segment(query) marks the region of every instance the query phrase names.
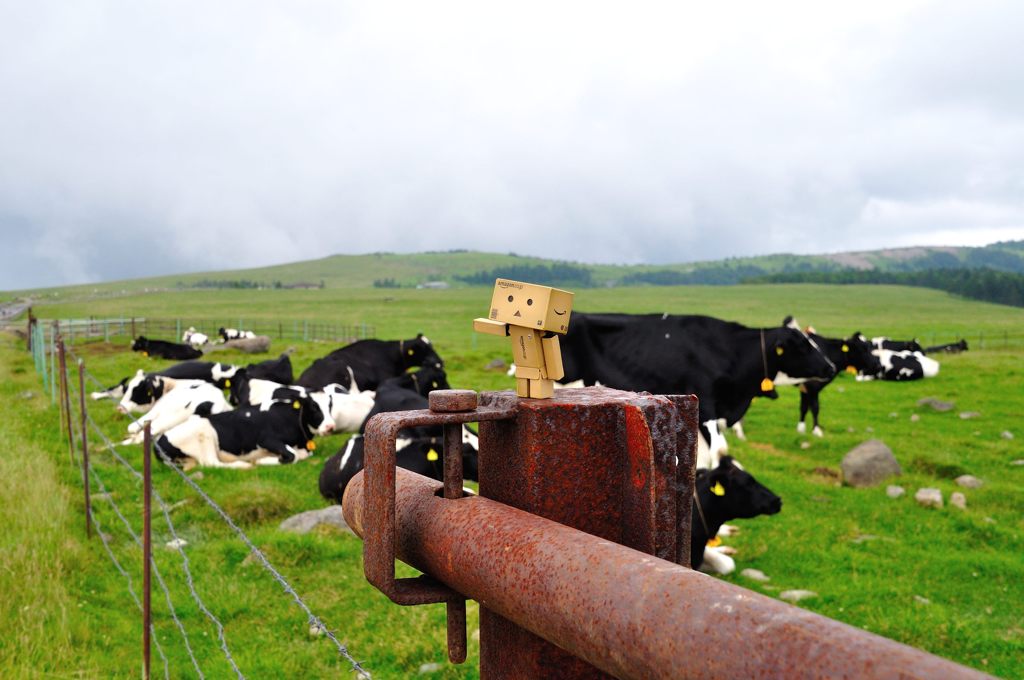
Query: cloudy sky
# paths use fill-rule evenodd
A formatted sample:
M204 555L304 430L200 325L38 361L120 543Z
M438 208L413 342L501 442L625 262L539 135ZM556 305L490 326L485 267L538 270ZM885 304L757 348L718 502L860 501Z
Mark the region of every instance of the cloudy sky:
M345 253L463 248L541 255L586 262L678 262L777 252L814 253L912 245L981 244L1024 236L1024 4L1016 1L704 2L345 2L338 0L195 2L0 0L0 289L265 265Z

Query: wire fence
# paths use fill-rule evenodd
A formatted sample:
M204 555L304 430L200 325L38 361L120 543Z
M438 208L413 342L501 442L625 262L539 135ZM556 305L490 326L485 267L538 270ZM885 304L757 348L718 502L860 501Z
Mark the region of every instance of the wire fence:
M172 540L168 543L178 554L182 577L191 599L216 631L220 651L237 679L245 677L231 650L224 625L200 594L183 540L171 517L173 507L152 487L147 470L141 472L116 450L117 445L103 430L86 407L85 379L102 389L102 383L87 370L84 360L65 344L55 324L50 338L43 332L44 325L36 324L29 337L37 371L42 379L58 392L61 431L68 435L69 451L74 463L74 442L79 440L87 525L94 526L113 567L124 579L128 593L142 616L144 633L143 651L145 676L150 677L148 652L149 640L153 641L162 664L164 678L172 677L171 663L152 622L148 585L150 572L155 577L169 616L177 632L192 669L198 678L206 678L211 673L198 658L166 578L149 552L151 541L150 511L148 503L144 504L143 531L137 530L122 507L116 502L114 488L89 457L88 434L97 437L110 461L123 469L142 486L144 498L151 496L156 502ZM295 589L222 507L156 445L151 450L143 450L144 463L152 457L174 472L188 490L200 498L223 522L295 605L305 614L310 630L320 632L332 643L355 677L370 679L371 675L340 641L335 633L312 610ZM139 588L132 572L118 557L114 545L114 517L119 522L131 545L140 551L139 557L143 565L143 587ZM93 498L104 501L111 514L106 521L94 512ZM77 362L78 381L69 380L67 361L68 356ZM73 415L72 396L78 397L79 413ZM130 491L120 490L123 495L138 494L138 485ZM93 483L100 494L91 495ZM182 671L174 670L173 675L180 676Z
M353 342L357 340L375 338L376 327L367 323L343 324L304 320L277 321L256 319L198 319L131 317L113 318L88 318L36 319L45 328L51 328L55 324L66 345L72 345L81 341L102 339L108 342L115 339L132 339L141 335L151 339L182 342L185 332L191 329L207 336L212 346L224 340L218 333L221 328L249 331L272 339L311 342ZM4 326L13 327L24 327L24 323L9 321Z

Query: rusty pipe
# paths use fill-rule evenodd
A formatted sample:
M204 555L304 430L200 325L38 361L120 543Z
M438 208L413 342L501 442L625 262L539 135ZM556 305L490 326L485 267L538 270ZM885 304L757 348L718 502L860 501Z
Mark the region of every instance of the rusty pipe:
M989 676L947 660L719 580L675 564L479 496L447 500L438 493L443 484L403 469L396 469L396 547L399 558L471 599L618 678L709 678L772 677L801 678L980 678ZM343 501L345 518L356 533L363 537L366 516L363 472L348 484Z

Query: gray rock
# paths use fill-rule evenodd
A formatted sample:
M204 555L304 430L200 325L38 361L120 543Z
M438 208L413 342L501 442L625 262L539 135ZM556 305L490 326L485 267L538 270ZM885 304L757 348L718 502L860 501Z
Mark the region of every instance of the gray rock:
M962 487L974 489L979 488L985 483L980 479L971 475L961 475L955 479L956 484Z
M969 411L959 412L959 418L965 420L972 419L980 416L981 414L979 412Z
M915 413L910 416L910 421L913 422L918 422L920 419L920 415Z
M943 500L941 490L934 488L920 488L915 494L915 500L923 506L940 508L943 507Z
M888 497L893 499L901 497L905 494L905 490L903 487L896 485L888 485L886 491Z
M865 428L865 432L869 433L873 433L874 432L874 428L869 426Z
M334 527L344 532L354 534L344 519L341 506L334 505L326 508L304 512L283 520L279 526L280 530L304 534L309 532L321 524Z
M746 568L740 572L740 576L752 580L760 582L765 582L770 580L770 577L766 576L762 571L750 568Z
M929 397L918 400L917 405L920 406L928 406L936 411L945 412L952 410L956 404L944 401L934 398Z
M486 365L485 370L506 370L508 367L506 362L503 359L497 358L491 361Z
M899 416L900 415L896 412L890 412L889 415L890 418L898 418Z
M188 544L186 540L181 538L177 538L173 540L166 543L165 547L170 550L176 550Z
M810 448L811 444L809 441L804 441L800 443L800 448L805 450Z
M1001 436L1003 439L1010 440L1014 439L1014 434L1011 432L1007 430L1007 431L1002 431Z
M1016 466L1024 466L1024 459L1019 459L1011 462L1010 464Z
M190 478L194 481L201 481L204 477L204 475L202 471L196 471L190 475Z
M794 602L818 596L816 592L808 590L794 589L796 590L787 590L780 593L779 598L787 601Z
M421 675L430 673L434 673L441 670L443 668L442 664L434 662L435 663L428 663L422 664L419 668L419 674Z
M914 600L921 604L928 605L932 603L929 599L919 595L914 595Z
M22 399L27 400L33 399L35 397L35 393L32 391L26 391L22 393L21 392L20 396Z
M951 505L964 510L966 509L966 499L965 495L961 492L953 492L950 497L950 503Z
M866 487L875 485L887 478L896 475L900 475L902 471L891 450L880 440L873 439L862 443L847 453L841 463L844 482L855 487Z
M310 637L318 637L322 636L326 634L326 630L325 626L321 623L317 622L310 623L309 632Z

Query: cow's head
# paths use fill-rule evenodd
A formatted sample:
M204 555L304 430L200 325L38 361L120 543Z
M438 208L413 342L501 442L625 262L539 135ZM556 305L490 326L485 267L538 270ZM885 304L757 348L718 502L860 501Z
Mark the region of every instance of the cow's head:
M792 317L787 317L781 328L772 333L773 341L764 351L775 355L774 359L769 356L766 361L774 364L776 371L784 374L790 378L801 379L817 379L826 380L832 378L836 372L836 368L819 346L803 331Z
M873 346L862 333L856 332L843 342L843 350L847 365L853 368L859 373L865 375L876 375L882 370L882 366L877 356L872 353Z
M437 354L428 338L421 333L413 339L400 342L400 346L403 356L403 361L406 368L413 366L434 366L438 368L443 368L443 362Z
M142 412L148 411L157 400L162 396L164 389L164 380L161 376L151 375L146 375L143 370L139 369L136 374L127 382L123 396L117 407L117 411L125 414L137 411Z
M148 340L144 336L140 336L134 340L131 349L134 351L143 351L147 350L148 346Z
M446 390L452 388L448 382L445 371L440 367L432 363L427 363L421 369L412 374L414 389L423 396L427 396L432 390Z
M321 436L332 433L336 426L326 402L326 396L319 392L320 398L314 398L311 394L296 398L292 402L292 407L300 411L301 422L304 430L309 433Z
M771 515L780 512L782 505L781 499L735 463L732 457L727 455L722 457L718 466L710 471L700 473L697 480L698 490L702 499L707 498L705 491L711 494L710 499L716 510L716 514L721 513L730 519L739 518L750 518L762 515Z

